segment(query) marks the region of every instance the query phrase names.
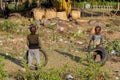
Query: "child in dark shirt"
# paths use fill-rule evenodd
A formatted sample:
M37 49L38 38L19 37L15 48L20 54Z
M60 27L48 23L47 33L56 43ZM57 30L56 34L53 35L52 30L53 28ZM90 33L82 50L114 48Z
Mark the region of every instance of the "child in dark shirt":
M37 61L37 65L40 65L40 58L39 51L41 47L40 44L39 36L37 33L36 35L37 27L33 25L31 25L29 29L31 33L27 36L27 45L29 49L28 52L28 64L31 68L32 66L32 61L34 56L36 60Z

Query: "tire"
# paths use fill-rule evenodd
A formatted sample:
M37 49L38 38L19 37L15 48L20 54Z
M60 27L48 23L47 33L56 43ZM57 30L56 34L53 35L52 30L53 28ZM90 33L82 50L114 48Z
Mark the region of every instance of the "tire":
M107 60L108 59L108 55L107 51L103 48L98 48L93 51L100 55L101 60L100 63L101 61L101 66L103 66Z
M42 54L44 58L44 60L41 66L43 67L47 65L48 61L48 57L45 51L41 50L40 51Z
M48 61L48 57L45 51L41 50L40 51L40 57L41 65L39 66L44 67L47 65ZM24 59L25 57L26 63L27 65L28 63L28 51L27 49Z

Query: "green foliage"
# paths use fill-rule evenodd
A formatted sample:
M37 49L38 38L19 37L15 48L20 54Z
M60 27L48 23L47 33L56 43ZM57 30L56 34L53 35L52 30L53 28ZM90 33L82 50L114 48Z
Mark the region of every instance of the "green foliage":
M17 5L13 4L8 4L7 6L10 11L22 11L26 10L25 4L21 4Z
M3 67L4 69L4 65L2 61L3 61L4 57L1 57L0 55L0 80L6 80L8 75L7 71L4 71Z
M113 49L114 50L118 53L116 55L120 57L120 41L118 40L114 40L109 43L110 44L105 45L105 49L109 52L107 53L111 53Z
M85 80L93 80L97 78L101 73L100 69L100 65L96 64L89 64L89 65L84 67L84 69L81 69L80 72L80 79Z
M119 56L120 58L120 41L116 40L114 40L113 42L112 40L113 48L116 52L117 50L117 56Z
M51 29L53 36L52 35L52 40L55 41L59 38L58 37L55 32L56 28L56 26L54 25L50 25L49 28Z
M16 5L16 10L19 11L21 11L26 10L25 5L21 5L21 4L17 6Z
M0 25L0 30L3 31L12 33L17 32L17 30L18 24L15 22L13 22L9 20L7 20L3 21Z
M9 10L14 11L15 11L15 5L11 4L8 4L7 6Z
M26 66L24 66L26 70L27 71L19 71L17 74L17 80L64 80L66 79L66 75L71 74L72 74L72 77L73 75L75 79L80 80L78 79L85 80L93 80L97 79L97 80L102 77L104 79L110 80L110 76L112 75L108 75L108 72L107 72L101 68L100 64L96 64L91 62L92 63L88 63L88 65L83 67L73 65L73 66L69 64L66 64L64 67L60 68L54 68L47 70L44 68L40 68L36 71L32 70L30 70L27 64L26 63L26 62L24 62L25 64L24 65Z
M103 69L102 69L101 65L93 62L90 62L87 64L88 65L81 68L79 68L79 79L84 80L105 80L103 79L107 80L110 80L110 75L111 77L110 73L109 75L110 71L109 72ZM101 77L102 79L100 79Z

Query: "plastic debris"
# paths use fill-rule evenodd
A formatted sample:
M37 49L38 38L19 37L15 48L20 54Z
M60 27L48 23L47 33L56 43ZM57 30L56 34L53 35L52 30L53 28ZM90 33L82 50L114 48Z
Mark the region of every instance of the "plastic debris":
M116 80L119 80L119 77L115 77Z
M0 46L4 45L3 44L2 40L1 42L0 40Z
M115 55L117 53L115 52L117 51L113 50L112 49L111 54Z
M67 78L65 79L70 80L74 79L72 75L70 74L65 77Z

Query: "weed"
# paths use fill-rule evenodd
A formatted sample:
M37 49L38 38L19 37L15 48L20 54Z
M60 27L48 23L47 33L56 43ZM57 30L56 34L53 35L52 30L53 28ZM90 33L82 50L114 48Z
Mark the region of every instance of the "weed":
M79 78L82 80L99 80L100 77L104 78L103 79L111 77L108 75L109 74L102 70L102 69L100 65L100 64L93 63L89 63L88 66L85 66L78 71L80 71L79 74Z
M109 52L107 53L111 53L113 49L114 50L118 53L116 55L120 57L120 41L116 40L111 41L109 44L108 43L105 47L105 49Z
M52 31L53 36L52 39L53 41L56 40L56 36L55 32L56 28L55 25L51 25L49 26Z

